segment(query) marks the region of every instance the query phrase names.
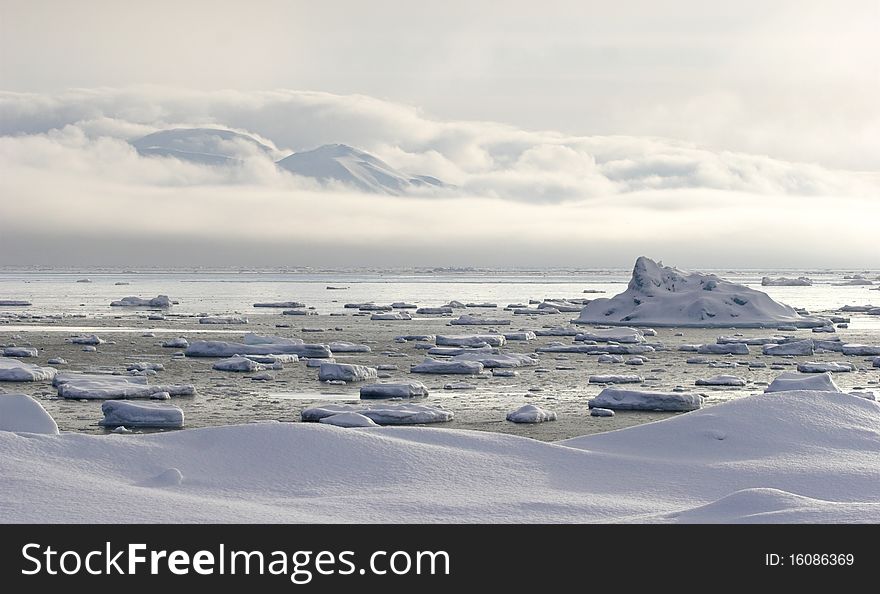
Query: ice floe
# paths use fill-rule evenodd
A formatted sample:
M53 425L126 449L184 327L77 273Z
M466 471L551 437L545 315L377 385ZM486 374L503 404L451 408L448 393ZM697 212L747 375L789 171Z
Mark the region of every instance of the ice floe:
M2 356L7 357L29 358L38 357L39 353L38 349L30 347L7 347L2 349Z
M266 308L289 309L306 308L305 304L299 302L293 301L282 301L280 302L264 302L254 303L252 307L259 308Z
M243 325L249 323L247 318L239 316L208 316L199 318L199 323L202 324L229 325Z
M265 354L295 354L301 357L314 358L328 358L332 356L331 352L327 345L298 343L288 339L279 339L275 342L255 343L247 344L247 337L244 343L239 343L220 341L194 341L187 348L185 352L187 357L230 357L236 355Z
M413 381L404 383L379 383L366 385L360 388L360 399L412 398L428 396L429 392L426 386L420 382Z
M506 341L503 335L495 334L489 334L485 335L437 335L435 341L436 345L441 346L475 347L484 346L500 347L505 345Z
M444 306L445 307L421 307L416 310L416 314L423 315L438 315L453 314L453 308Z
M810 355L814 354L814 344L812 340L808 339L773 345L764 345L762 354L775 356L798 355Z
M614 410L647 410L681 412L696 410L702 407L702 396L694 393L670 393L647 391L637 391L611 387L605 389L596 397L588 401L589 408L604 408Z
M37 365L22 362L15 359L0 357L0 382L27 382L50 381L56 376L56 370L51 367L41 367Z
M741 387L746 385L746 381L739 377L731 375L717 375L707 378L700 378L695 381L695 385L702 386L737 386Z
M791 372L784 372L775 378L765 389L765 393L769 393L791 391L801 391L805 390L827 392L841 392L840 388L836 385L830 373L812 374L803 374Z
M229 358L216 361L212 366L213 370L235 372L252 372L265 370L265 366L262 364L248 358L237 355Z
M827 362L807 362L798 364L797 368L798 372L804 373L847 372L855 371L855 366L849 363Z
M143 377L78 374L57 374L53 382L57 387L59 396L68 399L149 399L158 394L165 393L172 396L185 396L195 394L195 387L189 384L173 385L148 385Z
M644 342L644 337L641 331L635 328L623 327L616 327L607 329L599 329L581 332L575 336L574 341L581 341L610 342L635 344Z
M334 380L348 382L364 381L370 379L377 379L377 369L361 365L336 363L325 363L320 365L318 379L321 381L330 381Z
M379 425L370 418L357 412L343 412L320 418L319 422L325 424L344 428L367 427L375 427Z
M439 374L476 375L482 372L484 368L482 363L475 361L443 361L430 358L426 358L423 362L416 365L411 366L410 371L414 373Z
M454 416L452 412L437 406L411 403L404 403L400 404L379 404L363 407L341 404L330 404L304 409L301 413L302 421L318 421L329 416L349 412L355 412L367 417L381 425L414 424L421 424L451 421Z
M503 334L503 335L507 341L528 341L536 339L536 334L531 331L523 331L519 332L515 332L507 333Z
M102 403L102 410L104 417L98 424L107 427L120 427L180 428L184 426L184 412L178 406L154 404L138 403L114 400L110 400Z
M869 345L853 343L847 343L842 345L842 351L844 355L865 356L873 356L880 355L880 345Z
M785 277L771 278L772 277L763 276L761 283L762 286L810 286L814 285L812 280L806 277L789 278Z
M489 325L493 326L502 325L510 325L512 321L504 319L499 319L485 318L478 316L469 315L465 314L456 319L450 321L449 325Z
M456 362L475 361L480 363L486 368L511 368L525 366L532 366L537 365L537 360L531 356L526 354L512 353L499 353L469 352L453 356L452 361Z
M700 354L725 354L748 355L750 352L748 345L740 343L719 344L708 344L700 345L697 351Z
M413 319L411 315L407 312L397 311L399 312L380 313L372 314L370 318L373 321L408 321Z
M163 342L161 346L165 348L185 348L189 346L189 343L186 338L182 337L178 337L173 339Z
M157 297L146 299L135 296L128 296L116 301L112 301L109 305L116 307L137 307L160 308L169 308L173 305L171 299L166 295L158 295Z
M551 410L547 410L532 404L527 404L517 409L506 414L506 419L511 422L518 423L525 423L532 424L557 420L557 413Z
M641 383L645 380L641 376L628 374L599 374L589 376L589 383L594 384L608 384L631 383Z

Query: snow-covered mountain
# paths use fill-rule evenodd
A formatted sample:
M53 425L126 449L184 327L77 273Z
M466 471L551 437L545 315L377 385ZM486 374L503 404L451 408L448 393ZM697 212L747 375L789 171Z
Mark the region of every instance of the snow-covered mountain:
M261 155L272 157L274 149L246 134L223 129L207 128L176 128L153 133L130 142L141 155L171 157L186 161L210 165L221 165L234 164L250 157Z
M392 194L403 194L412 189L426 187L446 187L445 183L431 176L417 175L409 175L392 167L380 159L363 151L344 144L328 144L309 151L295 153L277 162L278 166L295 174L324 181L340 182L366 192Z

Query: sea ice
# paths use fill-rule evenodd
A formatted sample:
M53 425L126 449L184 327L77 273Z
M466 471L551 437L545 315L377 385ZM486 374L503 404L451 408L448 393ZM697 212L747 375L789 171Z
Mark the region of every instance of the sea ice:
M701 378L696 380L695 385L702 386L745 386L747 382L743 379L732 375L717 375L707 378Z
M531 331L523 331L519 332L506 333L503 335L507 341L528 341L536 339L536 334Z
M252 372L265 370L265 366L248 358L236 355L232 357L218 361L213 364L212 368L219 371L240 372Z
M477 347L487 345L494 347L501 347L507 342L503 335L494 334L488 335L437 335L435 341L437 346Z
M277 342L247 344L247 336L244 344L220 341L195 341L186 348L186 357L228 357L236 355L265 354L295 354L301 357L312 358L331 358L331 352L327 345L313 344L298 344L292 341L281 339Z
M319 421L323 418L333 415L348 412L356 412L369 418L380 425L413 424L419 424L450 421L454 416L452 412L435 406L411 403L404 403L400 404L376 404L364 408L342 404L330 404L304 409L301 413L302 421Z
M318 379L322 381L339 380L347 382L363 381L377 378L377 370L374 368L360 365L335 363L324 363L319 368L319 374Z
M731 343L729 344L706 344L700 345L697 352L701 354L725 354L748 355L750 352L749 348L746 344L738 343Z
M449 322L450 325L489 325L493 326L500 325L511 325L511 320L499 319L483 318L479 316L474 316L465 314L456 319Z
M830 373L814 374L804 374L789 372L784 372L774 379L765 390L765 393L769 393L791 391L802 391L841 392L840 388L835 384Z
M373 321L408 321L413 319L409 313L403 312L391 312L389 313L380 313L372 314L370 318Z
M797 355L810 355L814 354L814 345L812 340L808 339L774 345L764 345L762 354L774 356Z
M695 410L702 407L702 396L694 393L668 393L630 390L610 387L605 389L595 398L588 401L589 408L605 408L615 410L648 410L682 412Z
M762 286L813 286L813 281L806 277L789 278L785 277L773 278L766 276L762 278Z
M421 363L410 367L410 372L415 373L446 374L467 375L476 375L482 372L484 367L482 363L475 361L443 361L427 358Z
M537 365L536 359L528 355L516 353L496 354L481 352L470 352L453 356L452 362L458 362L475 361L481 363L486 368L511 368L525 366L532 366Z
M641 331L635 328L625 327L615 327L615 328L591 330L583 332L575 336L575 341L587 341L606 342L627 343L631 344L644 342L644 337Z
M2 356L7 357L29 358L38 357L39 353L38 349L29 347L7 347L2 350Z
M454 310L450 307L443 306L445 307L424 307L416 309L416 314L423 315L435 315L452 314Z
M873 356L880 355L880 345L875 345L853 344L848 343L842 345L842 351L844 355L867 356Z
M252 307L259 308L272 308L287 309L306 308L305 304L299 302L293 301L284 301L282 302L266 302L254 303Z
M557 414L555 411L547 410L531 404L528 404L508 413L506 417L507 420L516 423L526 423L531 424L557 420Z
M12 359L0 357L0 382L25 382L48 381L53 379L56 374L56 370L51 367L42 367Z
M189 346L187 339L183 337L179 337L163 342L161 346L167 348L185 348Z
M180 428L184 426L184 412L178 406L138 403L115 400L108 400L102 404L102 411L105 417L98 424L107 427L116 427L120 426L131 427L174 428Z
M798 364L797 368L798 372L805 373L845 372L850 372L855 370L855 367L849 363L825 362L807 362Z
M360 388L360 399L366 399L410 398L419 397L425 397L429 394L426 386L420 382L414 381L403 383L389 383L385 384L379 383L366 385Z
M248 324L248 318L237 316L207 316L205 317L199 317L199 324L211 324L234 325L239 325Z
M635 375L607 374L602 375L593 375L589 376L589 383L594 384L607 384L630 383L641 383L645 380L641 376Z

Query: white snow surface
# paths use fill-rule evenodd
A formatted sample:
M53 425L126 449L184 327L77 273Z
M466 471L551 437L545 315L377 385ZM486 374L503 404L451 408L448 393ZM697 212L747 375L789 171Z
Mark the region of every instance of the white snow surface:
M51 367L44 367L19 361L15 359L0 357L0 382L24 382L47 381L52 380L56 374L56 370Z
M611 298L599 298L586 305L574 323L634 326L698 327L774 327L782 324L804 327L824 326L827 322L819 318L799 315L792 307L776 302L765 293L723 279L715 275L696 272L688 272L665 266L643 256L637 259L627 290Z
M41 404L30 396L23 394L0 394L0 432L15 432L45 434L59 434L58 425Z
M552 444L515 436L462 430L399 427L345 431L315 423L264 423L138 435L41 435L23 439L13 433L0 431L0 492L6 522L421 522L647 522L880 523L877 470L880 465L880 404L844 394L799 391L741 398L666 420ZM107 501L125 501L125 515L107 515ZM58 485L63 485L65 498L78 505L58 505ZM173 474L178 480L158 480Z
M178 406L129 402L116 400L110 400L102 403L102 410L104 417L100 424L107 427L116 427L120 426L131 427L180 428L184 426L184 413Z

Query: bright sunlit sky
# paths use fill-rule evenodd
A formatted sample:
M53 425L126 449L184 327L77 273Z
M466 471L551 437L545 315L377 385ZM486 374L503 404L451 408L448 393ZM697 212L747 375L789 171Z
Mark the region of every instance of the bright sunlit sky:
M691 266L880 265L876 240L880 159L880 4L877 0L704 2L699 0L639 1L448 2L255 0L250 2L155 0L151 2L0 0L0 260L0 264L180 259L182 245L195 263L287 262L295 252L327 265L623 265L640 253ZM208 124L255 133L285 153L331 142L354 143L402 169L437 175L463 188L466 198L412 199L292 188L268 164L229 177L137 157L124 141L164 127ZM627 174L609 174L608 159L625 163ZM841 235L836 242L811 240L830 231ZM670 182L670 167L684 171Z

